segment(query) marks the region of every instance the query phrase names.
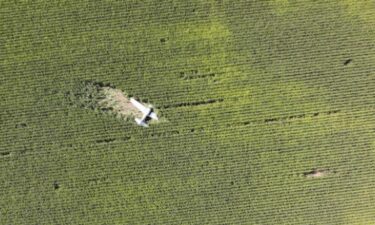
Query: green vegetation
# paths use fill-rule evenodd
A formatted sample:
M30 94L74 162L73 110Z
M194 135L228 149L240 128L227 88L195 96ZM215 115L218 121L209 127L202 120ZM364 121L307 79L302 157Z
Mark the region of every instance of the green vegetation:
M375 10L372 1L360 0L307 1L301 0L229 1L225 0L113 1L57 1L0 1L0 108L0 224L50 225L55 224L206 224L336 224L359 225L374 224L375 138L374 102L375 76L374 70ZM151 102L168 121L151 125L147 130L131 122L102 114L102 100L108 97L109 83L144 102ZM327 171L322 177L309 178L314 171Z
M106 97L106 95L103 89L106 87L104 84L98 82L90 81L85 81L77 84L73 91L68 91L66 94L67 99L72 105L76 105L76 106L88 109L97 110L108 110L108 107L103 106L100 104ZM109 84L108 87L110 87Z

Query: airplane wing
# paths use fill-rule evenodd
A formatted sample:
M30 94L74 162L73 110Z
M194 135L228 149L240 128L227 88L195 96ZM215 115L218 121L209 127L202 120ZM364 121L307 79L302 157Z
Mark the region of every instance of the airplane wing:
M151 112L149 116L151 118L155 120L159 120L155 112Z
M144 114L148 114L150 111L150 109L146 107L139 102L133 98L130 98L130 102L139 110Z
M146 124L143 120L139 119L136 118L135 120L138 125L145 127L149 127L148 124Z

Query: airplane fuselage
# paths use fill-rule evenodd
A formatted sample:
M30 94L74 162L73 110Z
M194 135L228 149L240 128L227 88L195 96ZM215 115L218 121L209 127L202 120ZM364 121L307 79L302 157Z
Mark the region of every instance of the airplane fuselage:
M134 99L135 98L131 98L130 100L133 105L140 111L141 111L143 115L141 119L137 118L135 120L137 124L141 126L148 127L147 121L150 119L158 120L158 118L155 112L153 112L153 108L147 107L142 104Z

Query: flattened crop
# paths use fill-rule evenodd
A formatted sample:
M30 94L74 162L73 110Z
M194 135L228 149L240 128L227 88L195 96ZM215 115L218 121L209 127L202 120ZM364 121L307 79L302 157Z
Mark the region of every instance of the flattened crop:
M101 82L85 81L80 83L71 91L66 93L66 97L72 106L88 109L100 112L106 114L113 115L118 118L126 120L136 117L142 117L142 113L135 107L130 103L130 97L126 93L121 90L110 84L105 84Z

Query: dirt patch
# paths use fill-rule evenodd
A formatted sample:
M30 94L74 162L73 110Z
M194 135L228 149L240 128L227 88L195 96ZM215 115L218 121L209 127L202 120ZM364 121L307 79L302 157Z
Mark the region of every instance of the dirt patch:
M102 91L103 91L105 98L99 102L100 107L110 108L112 112L122 117L142 117L142 113L130 102L130 98L127 97L121 90L112 88L110 87L104 87Z

